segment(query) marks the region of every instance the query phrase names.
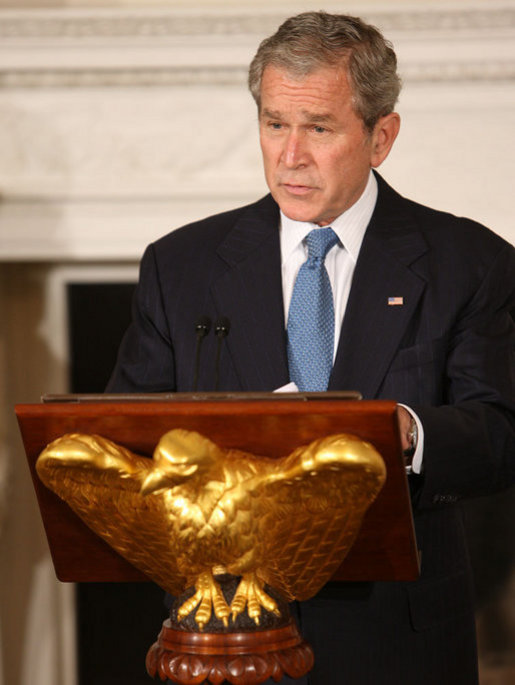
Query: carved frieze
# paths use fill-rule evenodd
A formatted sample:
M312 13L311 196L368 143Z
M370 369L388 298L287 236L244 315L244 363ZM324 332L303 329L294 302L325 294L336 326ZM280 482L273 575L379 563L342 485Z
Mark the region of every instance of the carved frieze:
M96 7L86 11L74 12L69 9L59 12L5 13L0 20L0 39L44 39L133 38L196 36L268 35L285 19L285 11L281 13L259 10L230 13L226 11L189 12L169 10L131 11L126 9L105 11ZM506 29L515 27L515 8L508 5L481 8L476 7L463 8L439 6L429 9L429 3L420 3L420 8L407 8L393 4L385 11L372 11L364 5L360 15L386 32L431 32ZM335 6L334 11L342 11L341 6Z
M95 8L76 10L0 11L0 40L4 57L0 62L0 87L71 87L200 84L239 85L245 81L249 57L260 38L270 34L285 17L284 13L242 7L238 12L161 9L136 10ZM393 5L381 11L365 7L359 10L363 17L380 28L396 45L401 60L404 80L427 81L513 79L515 74L515 5L511 3L480 8L475 6L461 8L421 3L418 8ZM421 40L425 44L426 54L422 60L410 46L419 45ZM472 60L469 53L486 42L490 43L490 50L478 50Z

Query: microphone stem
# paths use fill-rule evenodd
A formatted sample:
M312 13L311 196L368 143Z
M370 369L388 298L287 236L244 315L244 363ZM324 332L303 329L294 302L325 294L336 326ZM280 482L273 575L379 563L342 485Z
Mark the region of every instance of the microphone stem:
M218 339L215 363L215 391L219 391L220 377L220 359L223 339L228 335L230 327L230 321L225 317L221 317L215 324L215 333Z
M200 357L202 341L208 334L211 327L211 320L206 316L201 316L197 322L195 329L196 331L196 342L195 365L194 370L193 391L197 390L200 365Z
M195 369L193 385L193 390L196 391L197 389L200 364L200 355L202 342L204 338L204 333L200 331L197 334L196 352L195 359Z
M216 353L215 366L215 391L219 391L220 361L222 342L224 336L218 333L218 340Z

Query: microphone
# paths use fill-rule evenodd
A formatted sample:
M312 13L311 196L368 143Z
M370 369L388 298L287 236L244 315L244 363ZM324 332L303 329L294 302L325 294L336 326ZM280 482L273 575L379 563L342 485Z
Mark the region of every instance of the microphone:
M215 323L215 334L218 340L215 365L215 391L219 391L219 382L220 360L221 350L223 341L227 336L230 330L230 321L225 317L219 317Z
M193 390L197 390L198 379L200 364L200 356L202 341L208 334L211 328L211 319L203 314L198 320L195 327L196 335L195 369L194 373Z

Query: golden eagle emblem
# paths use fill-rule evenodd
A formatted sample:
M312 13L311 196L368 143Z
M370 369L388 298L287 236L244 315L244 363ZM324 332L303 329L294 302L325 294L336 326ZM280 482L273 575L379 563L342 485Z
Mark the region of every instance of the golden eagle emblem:
M193 584L197 592L180 607L179 619L196 610L195 619L201 630L213 613L226 624L246 609L257 624L262 607L277 613L276 601L265 592L265 582L289 600L310 598L329 580L354 542L364 515L385 482L386 470L382 458L372 446L351 435L340 434L319 439L277 460L232 449L223 449L198 433L176 429L165 434L156 446L152 460L134 453L100 436L69 433L51 443L40 455L36 469L43 483L57 494L104 540L166 591L177 596ZM241 576L239 587L229 606L214 576L219 572Z

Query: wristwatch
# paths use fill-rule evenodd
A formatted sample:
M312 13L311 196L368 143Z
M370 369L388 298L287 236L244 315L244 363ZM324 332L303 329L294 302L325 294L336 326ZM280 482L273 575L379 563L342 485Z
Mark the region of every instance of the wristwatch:
M411 416L411 421L409 431L408 429L407 435L410 445L410 447L403 452L404 456L408 458L406 461L406 471L409 475L412 471L412 458L416 450L417 443L418 439L418 427L415 419Z
M418 439L418 428L416 420L412 416L411 421L410 428L407 434L410 444L410 448L414 452L416 448Z

